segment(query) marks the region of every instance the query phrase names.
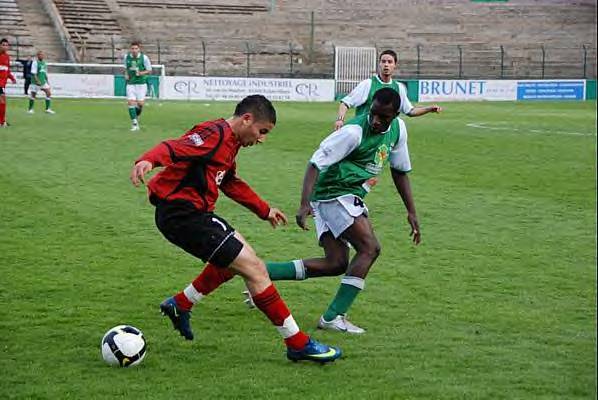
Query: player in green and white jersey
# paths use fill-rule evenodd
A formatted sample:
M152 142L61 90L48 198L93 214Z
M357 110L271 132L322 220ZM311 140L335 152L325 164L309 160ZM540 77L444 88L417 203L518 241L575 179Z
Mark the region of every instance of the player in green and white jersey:
M142 112L147 91L148 75L150 75L152 70L152 66L148 56L142 53L139 42L132 42L129 53L124 57L125 77L126 83L126 92L129 115L132 123L131 131L135 131L139 130L139 124L138 119Z
M392 50L385 50L380 54L379 59L378 73L370 78L361 82L355 87L351 93L343 98L339 107L335 124L335 130L343 126L346 114L349 108L356 107L356 116L366 113L369 111L375 91L385 87L389 87L398 92L401 99L401 106L400 113L412 117L424 115L431 112L438 113L442 111L441 107L437 105L433 105L425 107L414 107L409 100L407 94L407 90L404 84L393 79L392 77L397 67L397 54Z
M347 321L346 314L359 292L364 289L367 273L382 250L370 222L364 198L369 191L371 182L379 175L385 165L390 163L392 177L396 188L407 210L407 218L411 228L411 235L416 245L420 243L421 237L415 206L407 173L412 169L407 144L407 132L404 122L397 117L400 107L400 97L396 91L389 88L382 88L374 94L370 112L358 116L323 140L309 162L303 183L300 207L296 216L297 225L307 231L306 219L308 215L313 214L319 243L324 249L325 257L266 264L271 280L301 280L313 277L344 275L338 292L318 323L319 328L358 334L365 330ZM355 256L350 260L348 243L356 250Z
M36 57L33 61L31 67L31 84L29 88L29 99L28 114L34 114L34 105L37 93L40 90L45 93L45 112L49 114L56 114L51 108L51 89L48 77L48 70L43 51L38 51Z

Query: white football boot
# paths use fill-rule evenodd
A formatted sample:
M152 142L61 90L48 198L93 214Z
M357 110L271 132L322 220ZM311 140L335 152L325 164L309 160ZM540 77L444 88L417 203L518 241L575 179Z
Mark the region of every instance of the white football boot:
M325 321L322 315L320 318L317 327L318 329L331 330L349 333L352 334L361 334L366 333L364 329L359 327L348 321L345 315L336 315L338 316L331 321Z
M53 112L53 110L49 108L44 111L48 114L56 114L54 110Z

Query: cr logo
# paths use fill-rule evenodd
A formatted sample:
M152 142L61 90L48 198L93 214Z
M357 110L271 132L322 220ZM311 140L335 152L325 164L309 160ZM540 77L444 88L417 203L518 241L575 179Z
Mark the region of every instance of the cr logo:
M179 93L188 95L192 93L197 93L198 91L198 86L197 82L193 81L177 81L174 85L174 90Z
M307 83L302 83L297 85L295 89L296 93L300 95L305 97L309 97L318 96L318 91L317 93L318 88L317 84Z

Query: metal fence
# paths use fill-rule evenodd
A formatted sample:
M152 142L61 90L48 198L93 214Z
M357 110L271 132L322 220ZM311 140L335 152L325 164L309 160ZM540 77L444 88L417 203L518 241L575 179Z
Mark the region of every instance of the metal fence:
M399 55L398 75L405 79L455 78L464 79L536 79L547 78L596 79L596 47L584 44L574 44L564 49L541 45L514 46L498 45L487 46L460 44L439 47L417 45L409 46L389 42L372 44L379 50L394 49ZM277 77L334 78L334 44L329 44L312 47L311 42L305 46L294 41L220 40L198 40L187 46L177 42L155 40L143 42L143 50L154 63L165 64L168 75L179 75ZM111 37L100 38L94 37L94 46L77 43L79 62L119 63L128 48L128 43ZM11 49L20 57L33 53L32 44L22 44L17 36Z

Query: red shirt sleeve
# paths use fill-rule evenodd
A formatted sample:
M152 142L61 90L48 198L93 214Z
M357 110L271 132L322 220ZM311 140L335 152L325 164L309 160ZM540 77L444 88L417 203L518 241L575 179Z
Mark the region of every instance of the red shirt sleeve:
M252 211L259 217L264 220L268 217L270 210L269 204L265 201L243 180L236 175L236 162L225 176L220 185L220 190L228 197Z
M180 138L164 141L149 150L137 159L135 163L143 160L151 162L154 167L164 166L165 167L174 164L178 162L187 161L194 157L205 156L209 156L213 150L217 148L219 144L222 140L222 136L212 127L202 127L201 125L193 128Z

